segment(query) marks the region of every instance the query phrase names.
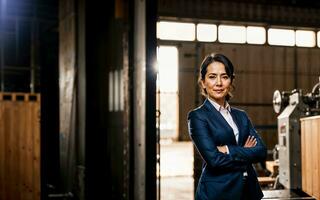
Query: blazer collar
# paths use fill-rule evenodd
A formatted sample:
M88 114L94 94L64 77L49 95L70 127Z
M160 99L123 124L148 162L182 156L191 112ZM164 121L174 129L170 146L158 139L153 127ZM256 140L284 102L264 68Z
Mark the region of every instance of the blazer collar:
M214 107L214 108L220 112L222 109L227 109L230 113L231 109L231 108L228 102L226 100L225 103L225 107L223 107L217 103L215 101L208 98L207 99Z
M226 133L229 135L226 137L230 137L233 138L233 144L235 145L237 144L234 133L232 128L225 119L219 111L210 103L208 99L206 99L203 105L204 105L205 109L208 111L210 119L213 120L211 119L217 120L222 123L227 130ZM239 129L239 133L240 135L240 131Z
M226 127L230 128L232 131L232 135L234 139L234 143L237 144L233 133L233 129L231 127L221 114L212 104L207 98L202 105L206 108L205 109L209 111L210 115L216 118L224 123ZM243 138L244 134L242 130L243 130L242 124L241 123L241 119L237 112L231 107L230 108L230 112L232 117L238 128L239 132L238 145L243 145Z
M217 111L217 109L212 105L214 104L210 103L210 101L206 98L203 104L204 107L209 111Z

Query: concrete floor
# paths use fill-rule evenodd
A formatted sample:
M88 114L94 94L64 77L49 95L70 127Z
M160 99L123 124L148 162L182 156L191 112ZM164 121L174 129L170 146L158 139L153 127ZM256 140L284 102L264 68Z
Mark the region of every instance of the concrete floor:
M181 176L183 177L163 177L161 180L161 200L194 200L193 189L193 178L191 177Z
M162 140L160 150L160 175L161 173L160 186L161 196L160 200L194 200L193 173L193 146L192 142L172 142L169 140Z

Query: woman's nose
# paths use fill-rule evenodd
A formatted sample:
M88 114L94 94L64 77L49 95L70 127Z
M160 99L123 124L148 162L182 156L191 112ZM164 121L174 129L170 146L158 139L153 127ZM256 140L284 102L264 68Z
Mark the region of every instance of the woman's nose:
M222 84L221 79L219 76L217 79L216 85L220 85L219 86Z

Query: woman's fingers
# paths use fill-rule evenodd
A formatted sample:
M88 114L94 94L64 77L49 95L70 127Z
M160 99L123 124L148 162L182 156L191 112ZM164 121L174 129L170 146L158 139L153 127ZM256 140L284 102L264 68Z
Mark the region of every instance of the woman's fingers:
M253 137L255 136L249 136L246 141L244 147L252 147L256 146L257 142L256 138Z
M250 136L247 138L248 143L252 143L251 142L253 138L254 137Z
M247 139L245 144L246 146L251 145L252 141L252 137L250 135Z
M222 153L227 153L226 146L226 145L222 146L217 146L218 151Z

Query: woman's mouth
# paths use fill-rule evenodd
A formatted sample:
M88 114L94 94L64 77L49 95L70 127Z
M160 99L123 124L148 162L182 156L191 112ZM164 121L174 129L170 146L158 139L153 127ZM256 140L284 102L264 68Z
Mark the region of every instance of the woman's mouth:
M217 93L221 93L225 91L224 90L213 90Z

